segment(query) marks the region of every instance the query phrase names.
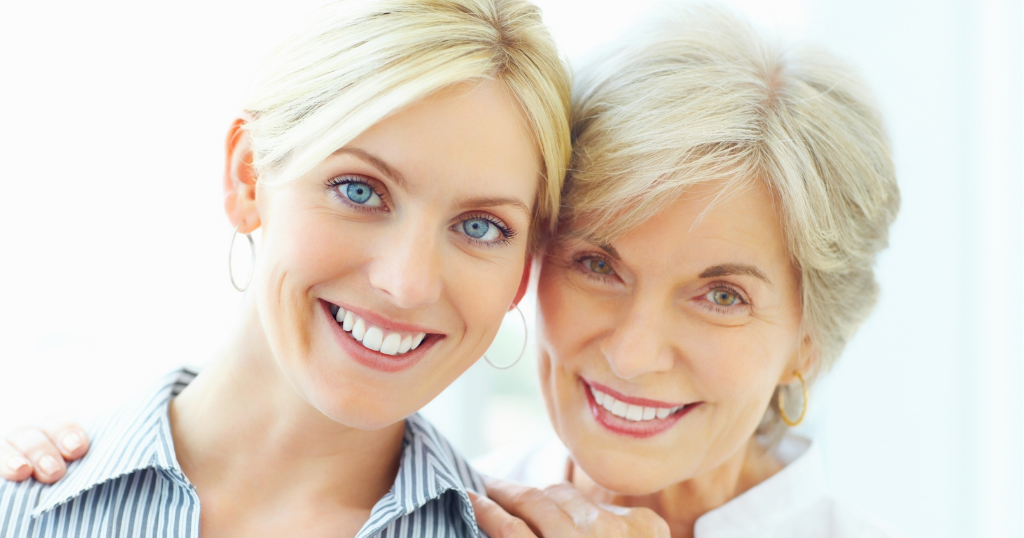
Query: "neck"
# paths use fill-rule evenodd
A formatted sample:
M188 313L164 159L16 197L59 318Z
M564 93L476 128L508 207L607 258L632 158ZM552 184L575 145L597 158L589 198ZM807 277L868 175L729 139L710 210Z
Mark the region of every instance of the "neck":
M646 495L621 495L601 488L577 466L573 467L572 482L592 499L602 503L633 507L646 507L654 511L668 523L673 538L693 538L695 522L704 514L721 506L778 472L784 467L752 438L739 450L719 466L706 473Z
M183 471L196 488L203 506L204 518L222 513L235 517L302 506L296 513L324 510L354 510L369 515L369 510L390 489L398 470L404 430L404 420L375 432L354 429L335 422L303 399L285 378L269 346L251 297L244 307L245 314L227 347L212 364L170 404L170 418L176 454Z

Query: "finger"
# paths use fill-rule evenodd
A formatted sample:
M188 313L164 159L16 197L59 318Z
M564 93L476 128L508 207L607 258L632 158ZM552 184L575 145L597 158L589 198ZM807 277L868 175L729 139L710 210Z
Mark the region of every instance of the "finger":
M508 513L526 522L540 536L562 536L571 531L574 525L572 518L567 514L541 490L512 482L486 477L485 482L488 497L498 504Z
M17 482L23 481L32 476L33 469L30 462L19 452L6 442L0 441L0 478L10 481Z
M548 497L560 507L573 521L577 529L592 529L600 518L603 511L599 506L585 496L571 484L565 483L555 484L544 489Z
M524 521L509 514L496 503L486 497L481 496L471 491L467 491L472 504L478 525L483 532L492 538L537 538L537 535L533 533L529 527Z
M70 419L62 417L51 417L43 421L41 429L58 449L66 461L74 461L83 457L88 450L89 444L88 436L82 427Z
M627 517L632 535L638 535L649 536L653 538L670 538L671 534L670 528L667 522L654 511L646 507L630 508Z
M63 477L66 469L62 454L48 437L42 431L35 429L27 428L15 432L8 437L7 441L12 447L23 455L33 464L33 476L42 483L51 484Z
M581 535L590 536L594 535L631 537L642 536L649 538L670 538L670 532L667 523L651 509L644 507L629 508L612 505L602 505L594 503L569 483L562 483L545 488L546 495L559 505L576 522L576 531Z

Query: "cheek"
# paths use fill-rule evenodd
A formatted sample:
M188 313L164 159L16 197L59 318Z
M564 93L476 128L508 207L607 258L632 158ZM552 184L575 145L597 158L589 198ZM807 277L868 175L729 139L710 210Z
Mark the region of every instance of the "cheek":
M537 322L538 344L538 370L541 387L553 426L564 436L564 427L569 426L578 419L579 406L586 401L581 398L582 390L578 382L578 376L591 360L602 360L599 351L591 344L599 333L602 322L599 305L592 304L592 300L564 278L559 269L544 269L538 280L538 298L539 314Z
M691 363L694 378L703 398L713 404L713 419L718 423L716 427L732 429L739 424L756 426L763 414L786 361L786 354L779 338L767 331L730 329L705 333L699 341L699 349L692 349L696 356L703 357Z

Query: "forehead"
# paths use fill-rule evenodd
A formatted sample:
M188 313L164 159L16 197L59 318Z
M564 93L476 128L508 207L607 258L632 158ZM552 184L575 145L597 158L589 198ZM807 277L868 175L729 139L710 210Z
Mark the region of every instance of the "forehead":
M533 137L523 118L523 112L500 83L492 80L478 83L456 85L437 92L379 122L355 138L348 146L368 151L398 170L410 183L410 191L415 189L417 181L432 184L442 182L448 186L475 187L486 190L498 187L527 187L532 193L540 176L541 156Z
M689 187L663 209L621 236L612 240L609 245L628 263L642 261L642 267L667 269L674 273L681 271L698 273L711 265L730 263L756 264L766 271L779 272L788 270L791 265L785 238L771 191L764 181L745 181L743 186L731 186L724 191L725 181L713 181Z

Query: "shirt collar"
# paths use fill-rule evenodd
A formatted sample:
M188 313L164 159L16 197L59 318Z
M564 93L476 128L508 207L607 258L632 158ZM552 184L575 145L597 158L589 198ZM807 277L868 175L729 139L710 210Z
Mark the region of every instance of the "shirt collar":
M149 390L125 404L90 429L91 447L86 456L70 465L66 478L45 489L32 516L36 517L81 495L99 484L147 468L155 468L165 472L168 478L184 488L191 487L176 459L168 414L168 402L195 378L196 372L183 368L168 374ZM456 497L459 513L467 529L467 536L479 536L471 503L466 493L467 489L483 494L484 486L481 478L427 420L415 414L407 418L399 470L391 490L376 503L367 522L357 537L372 536L403 515L411 514L428 503L448 495Z
M817 445L805 438L792 434L785 437L776 449L774 454L787 465L776 474L720 507L705 514L696 520L694 536L698 537L746 535L757 535L759 530L773 528L775 524L788 518L821 498L825 491L825 484L822 460Z
M422 508L428 503L449 495L458 499L458 511L467 530L466 536L476 537L480 536L471 503L466 492L467 489L483 494L484 486L482 479L436 430L430 423L418 414L406 418L406 424L400 466L391 490L379 500L372 510L370 518L358 534L357 538L372 536L403 515L410 514Z
M100 421L89 431L91 442L90 450L81 460L69 464L66 478L45 489L31 515L36 517L77 497L99 484L150 467L165 470L171 479L185 487L189 485L176 460L168 415L168 404L197 374L183 367L165 376L149 390L134 398Z

